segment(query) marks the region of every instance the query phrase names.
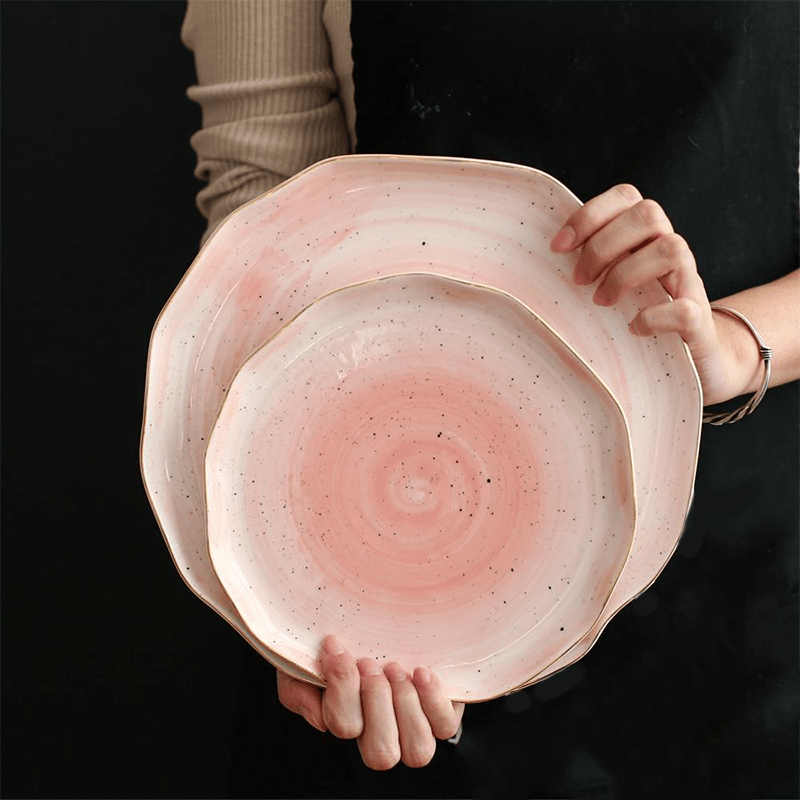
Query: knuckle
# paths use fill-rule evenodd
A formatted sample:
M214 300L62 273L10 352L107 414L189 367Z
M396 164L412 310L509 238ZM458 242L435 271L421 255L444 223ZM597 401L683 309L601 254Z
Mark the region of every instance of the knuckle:
M436 741L420 745L403 752L403 763L410 768L420 768L428 765L433 758L436 748Z
M642 200L642 196L638 189L631 184L625 183L615 185L614 190L622 196L628 203L636 203Z
M632 322L634 329L640 335L651 335L654 331L651 317L653 317L649 309L643 309L634 319Z
M690 279L693 284L698 295L708 298L704 282L697 269L693 256L692 259L692 270Z
M349 684L355 676L354 672L345 661L333 661L328 667L326 671L328 680L344 684Z
M700 326L702 319L701 309L695 302L687 298L682 298L673 301L678 323L683 330L693 330Z
M597 237L592 237L585 242L583 249L583 260L592 265L599 265L604 263L604 254L602 244L598 241Z
M640 321L640 323L647 327L652 326L653 320L655 315L652 307L648 307L641 310L635 318Z
M580 238L581 235L598 228L603 223L603 216L600 210L593 203L586 203L574 216L574 225Z
M677 233L671 233L662 237L659 241L660 250L667 259L684 263L691 258L691 252L685 239Z
M656 225L662 223L665 218L665 215L660 205L655 201L651 199L644 199L635 206L640 219L644 223L650 225Z

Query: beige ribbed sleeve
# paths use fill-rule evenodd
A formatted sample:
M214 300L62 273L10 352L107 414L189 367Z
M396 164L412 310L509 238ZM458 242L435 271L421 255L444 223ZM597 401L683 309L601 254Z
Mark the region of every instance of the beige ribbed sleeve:
M203 241L224 218L236 208L320 159L351 152L355 143L351 52L349 34L350 0L189 0L181 34L182 41L194 53L198 84L189 88L186 94L202 107L202 128L190 140L198 158L195 175L208 184L197 195L197 206L209 222Z

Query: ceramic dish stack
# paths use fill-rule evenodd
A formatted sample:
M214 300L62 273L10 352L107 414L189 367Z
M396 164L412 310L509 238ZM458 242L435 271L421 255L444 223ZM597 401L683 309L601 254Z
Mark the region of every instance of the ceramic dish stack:
M580 203L560 182L532 168L496 162L402 156L350 156L322 161L229 216L202 250L158 318L150 345L141 454L145 487L173 559L186 583L273 664L297 677L321 684L317 654L324 633L339 633L358 654L431 666L444 677L454 700L483 701L540 680L584 656L615 613L653 583L675 550L691 500L700 434L702 399L697 373L678 335L645 339L629 334L627 324L641 308L667 298L655 281L608 309L592 303L592 289L570 281L576 255L553 254L548 242Z

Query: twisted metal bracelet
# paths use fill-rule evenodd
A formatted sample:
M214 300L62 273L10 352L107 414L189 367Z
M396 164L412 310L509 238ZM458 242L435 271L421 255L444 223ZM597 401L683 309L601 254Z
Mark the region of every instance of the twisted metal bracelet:
M760 335L748 319L737 310L725 306L711 304L712 310L722 312L739 320L748 328L758 344L760 355L764 363L764 377L760 387L745 404L729 412L704 412L703 417L703 422L718 426L723 424L736 422L748 415L757 407L763 398L768 388L771 375L771 360L773 356L773 351L763 340Z

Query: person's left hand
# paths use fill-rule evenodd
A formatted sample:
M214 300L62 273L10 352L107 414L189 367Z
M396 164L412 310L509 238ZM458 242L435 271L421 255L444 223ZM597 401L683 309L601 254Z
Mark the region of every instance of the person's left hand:
M566 253L582 248L572 277L577 284L586 285L599 282L592 298L600 306L612 306L627 292L653 279L659 280L674 301L643 308L629 324L632 334L647 336L668 332L677 332L687 344L698 372L703 390L705 404L718 403L741 394L752 376L737 360L735 343L720 335L710 304L693 255L686 241L676 232L662 208L653 200L644 198L634 186L621 184L590 200L572 215L552 240L551 250Z
M389 770L401 761L409 767L422 767L430 763L436 749L437 739L447 739L457 734L464 709L464 703L450 701L440 678L428 668L417 667L411 674L394 661L381 668L374 659L364 658L356 661L336 636L326 636L320 658L326 685L324 690L294 678L278 670L278 692L280 701L285 708L304 717L308 723L321 731L329 730L337 738L356 740L365 766L377 770Z

